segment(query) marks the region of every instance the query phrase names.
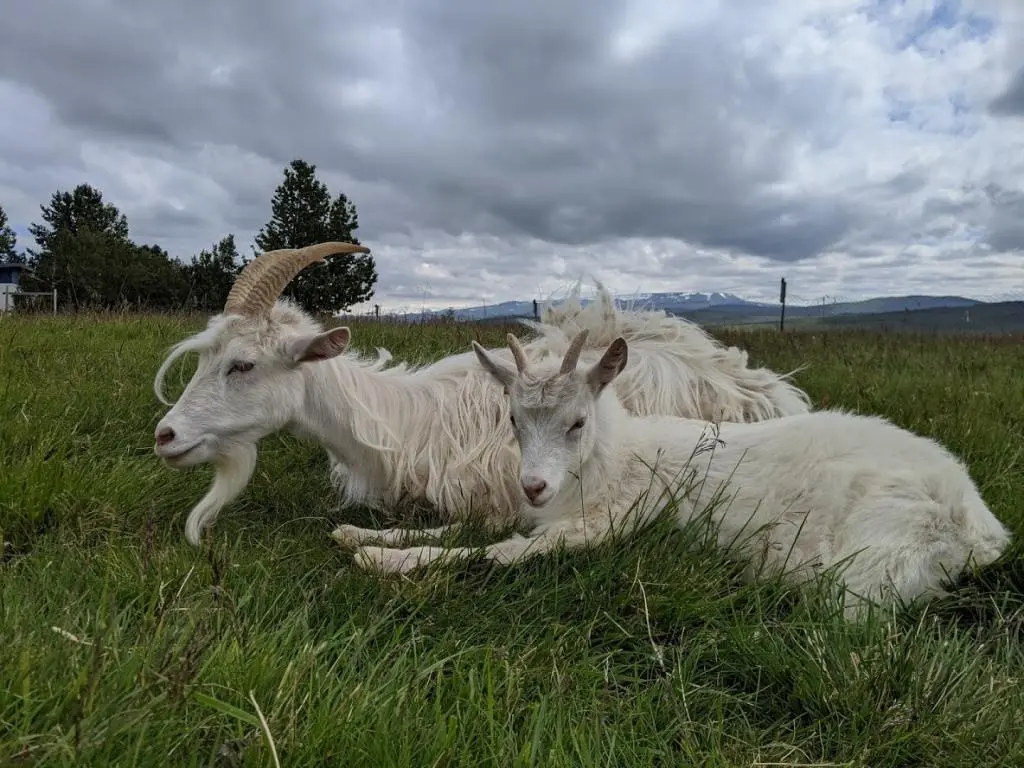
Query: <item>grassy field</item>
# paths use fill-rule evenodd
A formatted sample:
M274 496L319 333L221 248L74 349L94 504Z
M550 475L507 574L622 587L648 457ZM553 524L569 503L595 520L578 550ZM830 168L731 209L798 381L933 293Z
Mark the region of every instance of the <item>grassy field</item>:
M221 515L205 548L193 549L182 538L185 513L207 488L210 470L173 473L151 455L152 430L162 411L151 392L152 377L167 346L202 326L203 318L92 318L0 319L0 640L0 765L166 766L534 766L954 766L1024 765L1024 652L1018 559L967 580L951 599L857 626L843 623L825 603L774 584L742 586L735 568L710 548L688 554L685 536L661 526L619 547L559 555L507 570L474 565L405 580L378 580L350 568L350 556L326 535L339 521L370 522L360 510L339 511L327 484L325 458L317 448L280 435L267 440L250 489ZM809 363L796 378L817 403L885 414L903 426L940 439L965 458L996 515L1024 533L1024 347L1019 340L887 335L836 331L826 334L731 331L724 337L749 349L753 360L783 370ZM500 345L506 328L441 325L426 328L362 324L353 329L357 347L387 346L397 357L424 360L467 348L472 337Z

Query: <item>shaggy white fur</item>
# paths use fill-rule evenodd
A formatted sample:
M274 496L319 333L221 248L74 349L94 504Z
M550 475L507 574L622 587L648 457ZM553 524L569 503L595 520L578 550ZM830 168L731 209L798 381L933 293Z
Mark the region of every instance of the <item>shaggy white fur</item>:
M375 360L345 350L351 337L346 327L326 331L287 300L278 300L267 319L216 315L205 330L173 348L157 373L153 389L164 404L163 380L171 364L189 350L201 353L197 369L181 397L158 423L156 452L170 467L180 469L235 454L281 428L318 441L331 456L332 475L345 502L387 510L408 498L426 500L449 520L461 520L476 510L488 526L499 529L518 517L514 438L508 423L508 405L499 385L481 369L471 352L454 355L424 367L386 366L390 354L380 349ZM640 415L662 413L728 420L760 420L809 411L809 399L782 374L748 367L745 351L723 347L696 325L661 312L620 310L601 285L599 300L582 308L577 293L564 309L545 308L545 322L526 322L538 335L524 346L538 362L564 354L575 331L587 328L596 345L622 334L634 344L634 357L614 388L626 409ZM185 534L195 544L203 526L211 524L230 496L219 492L191 512ZM375 537L395 542L403 529L372 530L343 526L335 534L340 539ZM592 346L583 350L583 360L594 361L601 352ZM419 535L435 535L445 528L419 531Z
M836 411L821 411L753 423L723 423L715 434L703 420L664 416L633 416L605 389L627 370L627 342L618 338L598 361L579 371L571 358L560 370L556 360L517 369L476 345L481 367L510 391L510 408L518 441L522 512L535 526L528 536L516 535L481 549L484 557L505 565L559 546L580 547L599 541L617 528L642 528L671 500L680 525L706 510L720 545L745 558L747 579L776 572L800 581L834 566L847 594L847 616L868 601L910 600L941 595L947 574L954 577L973 560L978 565L993 563L1009 543L1009 532L985 505L964 465L936 442L900 428L881 418ZM364 546L356 551L356 562L364 568L403 573L430 562L457 560L482 552L474 548L415 547L404 549Z

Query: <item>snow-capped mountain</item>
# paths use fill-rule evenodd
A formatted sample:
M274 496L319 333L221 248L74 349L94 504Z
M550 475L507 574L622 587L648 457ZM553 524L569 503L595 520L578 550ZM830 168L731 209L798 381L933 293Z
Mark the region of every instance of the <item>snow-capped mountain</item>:
M743 317L778 312L779 304L750 301L730 293L714 292L654 292L619 295L614 298L620 306L636 306L663 310L671 314L687 315L712 311L717 315ZM984 302L956 296L912 296L880 297L860 301L850 302L787 306L787 317L822 317L851 314L870 314L947 307L970 307ZM516 300L494 304L455 309L430 310L405 316L411 320L447 315L459 320L477 320L507 317L528 317L533 315L533 301ZM587 306L594 300L583 297L582 303Z
M627 297L617 297L618 300L624 302L635 301L642 304L649 304L658 308L666 308L670 306L682 306L692 309L699 309L717 306L759 306L758 304L746 300L733 294L717 292L687 292L683 293L675 292L661 292L657 293L638 294Z
M624 306L632 305L664 310L671 313L704 309L715 307L759 307L764 305L748 301L729 293L713 292L660 292L658 293L640 293L616 296L616 302ZM476 306L456 309L434 310L408 315L409 319L442 315L450 315L459 320L475 320L513 316L532 316L534 302L518 300L483 306ZM580 300L584 306L591 304L593 299L585 297Z

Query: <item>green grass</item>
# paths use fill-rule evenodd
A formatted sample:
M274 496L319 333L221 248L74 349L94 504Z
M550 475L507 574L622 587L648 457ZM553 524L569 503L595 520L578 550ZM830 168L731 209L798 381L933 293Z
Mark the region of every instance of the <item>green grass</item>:
M0 584L0 765L240 766L279 765L426 766L746 766L763 765L964 766L1024 764L1024 653L1018 560L968 579L952 599L899 612L892 622L843 623L828 602L772 584L743 586L734 567L709 547L689 553L685 535L660 525L631 541L500 569L473 564L409 580L380 580L352 569L349 555L326 535L340 520L368 521L360 511L339 512L327 483L325 458L317 448L280 435L266 440L251 487L217 519L211 542L197 551L182 539L184 517L210 481L207 468L180 474L162 467L151 453L152 430L162 411L151 392L152 377L167 346L203 325L200 317L110 317L0 319L0 532L5 545ZM1012 340L829 332L722 331L721 336L750 350L752 362L784 370L809 364L796 378L818 403L886 414L904 427L937 437L965 458L995 514L1022 533L1024 485L1024 347ZM506 328L441 324L424 328L362 324L353 329L357 347L387 346L397 357L423 360L468 348L470 338L501 345Z

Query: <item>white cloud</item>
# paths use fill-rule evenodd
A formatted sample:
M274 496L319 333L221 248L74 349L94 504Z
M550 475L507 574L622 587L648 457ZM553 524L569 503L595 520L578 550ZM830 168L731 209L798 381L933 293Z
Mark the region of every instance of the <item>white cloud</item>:
M516 6L399 0L339 10L324 0L295 3L139 4L132 11L54 0L39 0L0 28L0 98L7 107L1 124L0 201L27 246L27 227L53 192L89 181L126 214L135 240L157 243L185 259L232 231L244 251L269 215L270 198L287 161L298 156L314 163L334 192L344 191L359 207L360 238L374 249L380 275L375 302L387 309L490 303L556 291L581 274L594 273L616 291L708 290L774 301L783 274L794 300L915 292L1024 298L1024 120L1024 84L1021 7L1010 0L722 1L701 4L699 12L644 0L598 5L577 0Z

